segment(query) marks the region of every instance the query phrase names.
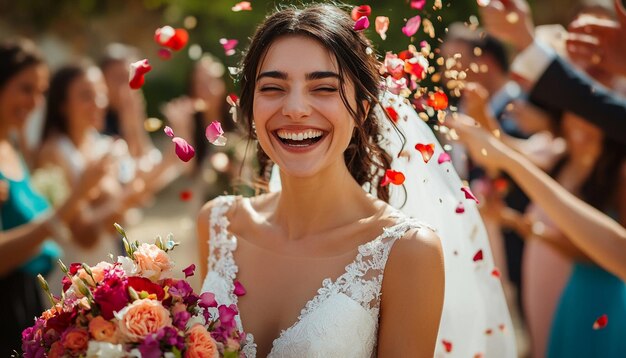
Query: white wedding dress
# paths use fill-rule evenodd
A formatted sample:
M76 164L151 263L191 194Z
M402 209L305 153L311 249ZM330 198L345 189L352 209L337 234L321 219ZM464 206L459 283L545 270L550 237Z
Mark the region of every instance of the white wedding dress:
M385 229L378 237L358 247L358 253L354 261L347 265L343 274L334 280L324 279L316 295L308 301L294 324L282 332L273 342L269 358L288 357L375 357L377 340L381 289L384 267L393 244L409 230L424 227L424 225L397 212L397 223L391 227ZM208 260L209 271L202 286L202 292L214 292L218 304L237 304L237 297L234 293L234 281L238 271L237 265L234 260L233 253L237 248L237 238L228 232L229 222L225 214L236 198L232 196L225 196L217 198L210 216L210 252ZM256 357L256 346L252 335L248 333L243 352L247 358ZM238 314L235 318L239 329L245 332L241 319Z

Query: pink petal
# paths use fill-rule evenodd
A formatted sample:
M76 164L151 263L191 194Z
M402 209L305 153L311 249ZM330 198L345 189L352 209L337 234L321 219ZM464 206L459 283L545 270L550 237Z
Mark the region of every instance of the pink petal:
M417 31L419 27L421 24L421 17L418 15L411 18L407 21L405 26L402 28L402 32L407 36L410 37L414 35Z
M130 65L129 76L129 85L131 89L137 89L141 88L145 81L144 75L152 69L151 65L149 64L147 58L139 61L135 62Z
M164 129L165 134L169 136L170 137L174 137L174 133L171 127L167 126Z
M357 31L362 31L368 28L370 24L369 21L369 20L366 16L362 16L355 22L354 26L354 30Z
M385 16L377 16L375 20L375 27L376 31L380 36L382 40L385 40L387 36L386 37L386 33L389 27L389 18Z
M179 137L175 137L171 140L175 143L175 151L177 155L182 161L187 162L193 158L195 154L195 150L187 141Z
M426 3L426 0L411 0L410 3L411 8L419 10L422 10L424 7Z
M474 263L475 262L482 261L484 257L483 258L483 253L482 249L476 252L473 258Z
M209 142L213 144L221 137L223 136L224 132L219 121L214 121L206 128L205 133L205 135Z
M472 192L470 188L468 187L462 187L461 190L462 191L464 192L465 196L466 199L470 199L475 201L478 205L479 201Z
M439 155L438 160L438 164L441 164L447 162L451 162L451 158L449 154L445 152L443 152Z
M240 297L246 294L246 291L244 287L239 281L235 281L234 284L234 289L233 293L237 296Z
M238 40L234 39L229 39L223 38L219 40L220 44L223 46L226 56L230 56L236 53L234 49L237 45L238 44Z
M464 210L464 205L460 202L455 209L455 212L458 214L464 213L465 209Z
M164 48L162 48L158 50L157 54L160 58L164 60L168 60L172 57L172 53L171 50Z
M251 3L247 1L243 1L234 5L231 9L233 12L246 11L250 11L252 10Z

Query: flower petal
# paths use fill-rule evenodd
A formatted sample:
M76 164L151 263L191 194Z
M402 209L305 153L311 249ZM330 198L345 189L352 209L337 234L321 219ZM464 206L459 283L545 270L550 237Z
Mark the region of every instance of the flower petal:
M184 272L185 276L185 278L189 277L194 275L196 267L195 264L194 264L189 265L189 266L182 270Z
M424 7L426 3L426 0L411 0L410 3L411 8L419 10L422 10Z
M452 342L446 340L442 340L441 342L444 346L445 351L446 353L450 353L451 352L453 347Z
M144 75L152 69L151 65L149 64L147 58L139 61L135 62L130 65L129 76L129 85L131 89L138 89L142 87L145 81Z
M403 28L402 26L402 31L406 36L410 37L414 35L417 31L419 27L421 24L421 17L418 15L407 20L406 24Z
M187 162L193 158L195 154L195 149L187 141L179 137L175 137L171 140L175 143L175 151L177 155L182 161Z
M455 209L455 212L458 214L464 213L465 210L464 207L463 203L460 202Z
M376 31L380 36L382 40L386 40L387 35L385 34L388 30L390 21L388 17L384 16L377 16L375 20L375 27Z
M461 190L462 191L464 192L465 196L466 199L470 199L475 201L478 205L479 201L472 192L470 188L468 187L462 187Z
M447 162L451 162L451 158L449 154L447 152L443 152L439 155L438 160L438 164L441 164Z
M166 47L174 51L178 51L185 47L188 41L189 37L188 33L184 28L175 29L169 25L156 29L154 38L155 42L161 46Z
M239 281L235 281L234 284L234 289L233 293L237 296L240 297L245 295L246 293L246 291L244 287Z
M608 323L608 316L605 314L600 317L594 322L593 327L594 330L598 330L604 328Z
M189 190L183 190L185 191L181 191L179 195L181 201L187 201L191 200L192 196L192 192Z
M169 136L170 137L174 137L174 133L171 127L167 126L164 129L165 134Z
M208 125L205 131L205 135L209 142L213 144L218 138L224 134L224 132L219 121L214 121L209 125Z
M234 5L231 9L233 12L246 11L250 11L252 10L251 3L247 1L243 1Z
M500 278L501 277L501 273L497 267L496 267L492 270L491 275L496 278Z
M361 6L356 6L352 9L351 14L352 19L355 21L359 20L363 16L367 17L371 15L371 7L368 5L359 5Z
M385 109L390 117L394 123L397 123L398 121L398 114L396 110L393 107L389 106L391 107L386 107Z
M158 50L157 55L163 60L167 60L171 59L172 55L172 51L166 48L162 48Z
M357 31L362 31L368 28L370 24L367 16L363 16L356 20L356 21L354 25L354 30Z
M448 98L446 94L440 91L429 95L427 102L427 105L435 110L442 110L447 108L449 103Z
M385 173L385 175L380 185L385 186L391 184L397 185L401 185L405 182L405 177L403 173L389 169L387 169Z
M235 49L233 49L237 46L238 42L239 41L235 39L231 39L221 38L219 41L222 46L224 49L226 56L231 56L235 54Z
M421 143L419 143L415 145L415 149L419 151L422 155L423 159L425 163L428 163L429 161L432 157L434 153L435 145L432 143L425 144Z
M483 253L482 249L481 249L477 251L473 257L473 261L475 262L482 261L484 257L483 258Z

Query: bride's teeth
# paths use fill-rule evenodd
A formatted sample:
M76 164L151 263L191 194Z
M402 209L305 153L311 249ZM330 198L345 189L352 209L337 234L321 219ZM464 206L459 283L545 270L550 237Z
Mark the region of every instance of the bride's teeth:
M277 134L279 138L288 140L297 141L302 141L308 139L312 139L320 137L323 135L323 132L318 130L308 130L304 132L294 133L295 132L290 132L283 130L278 130Z

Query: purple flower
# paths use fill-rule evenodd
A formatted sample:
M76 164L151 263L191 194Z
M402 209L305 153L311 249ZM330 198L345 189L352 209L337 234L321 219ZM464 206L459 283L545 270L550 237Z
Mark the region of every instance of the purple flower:
M242 284L238 281L235 281L234 284L234 294L239 297L244 296L246 293L246 291Z
M186 311L180 311L175 314L173 323L174 325L175 326L181 330L184 330L187 323L191 317L190 313Z
M193 276L196 268L195 264L192 264L186 268L182 270L185 274L185 278L192 276Z
M168 326L162 328L157 332L156 337L160 342L165 344L170 347L175 347L182 351L185 345L185 340L184 336L180 334L175 328Z
M170 295L179 297L184 299L186 297L193 293L193 290L189 284L189 283L183 280L178 280L171 286L168 292Z
M160 347L160 343L155 334L152 334L147 336L144 340L139 346L138 348L141 353L142 358L160 358L162 354Z

